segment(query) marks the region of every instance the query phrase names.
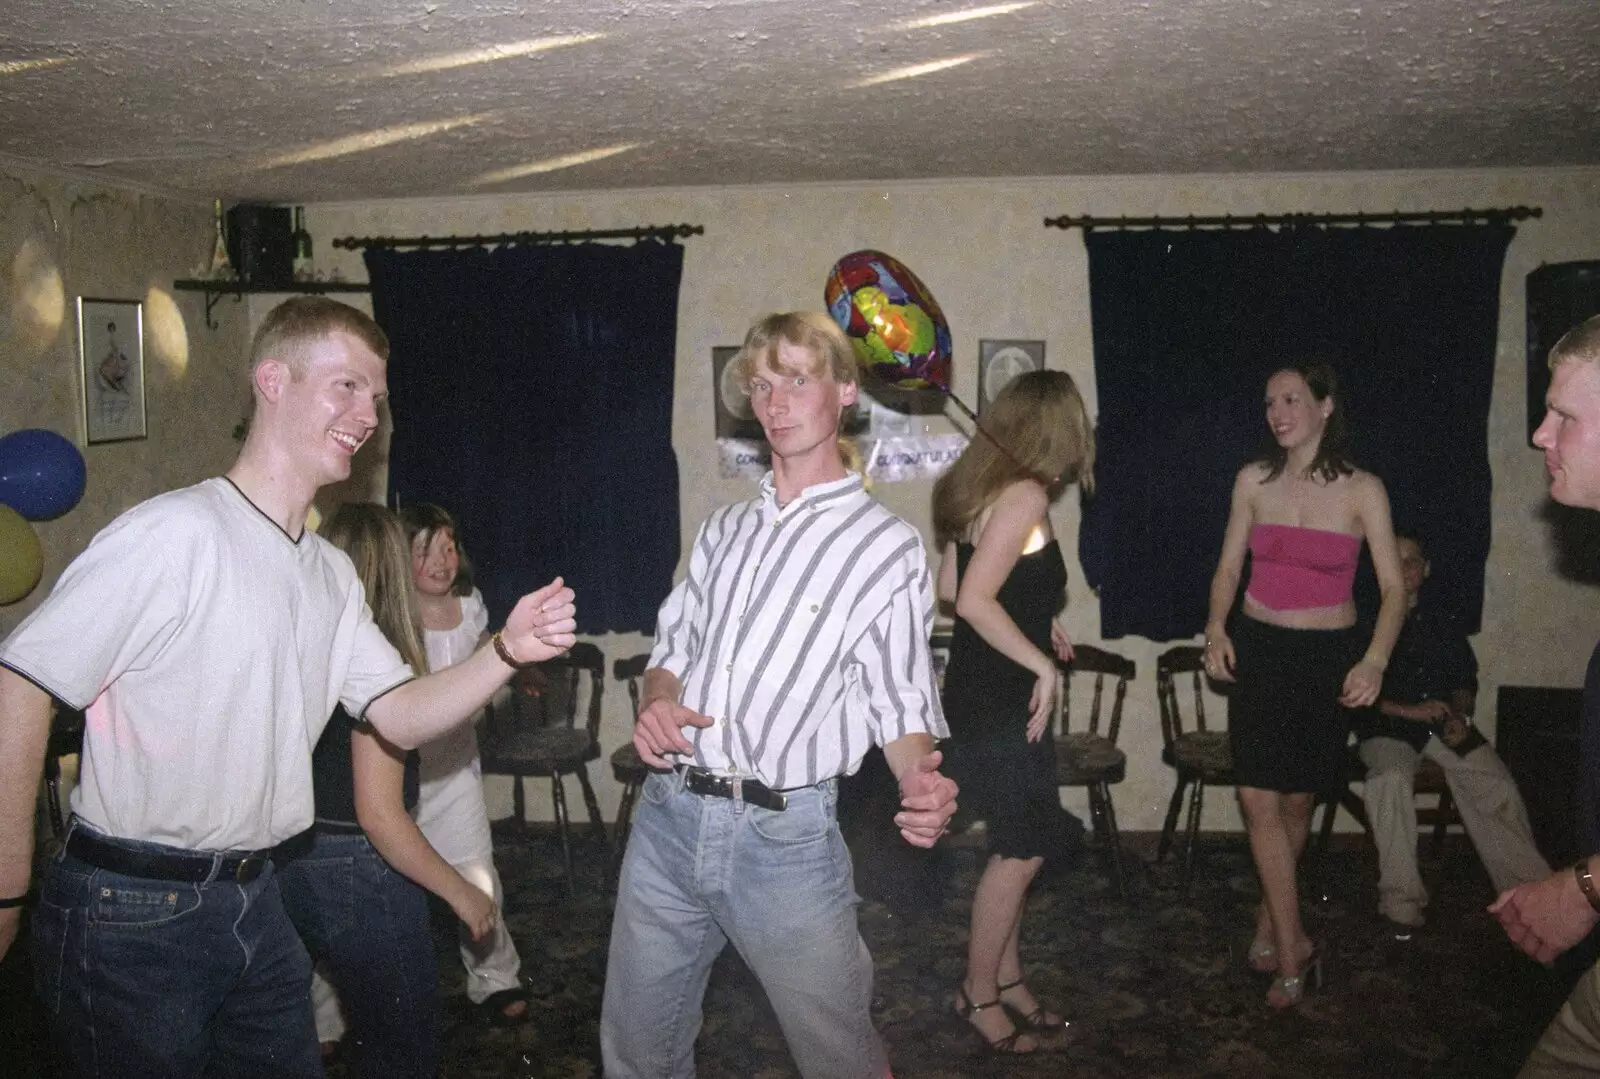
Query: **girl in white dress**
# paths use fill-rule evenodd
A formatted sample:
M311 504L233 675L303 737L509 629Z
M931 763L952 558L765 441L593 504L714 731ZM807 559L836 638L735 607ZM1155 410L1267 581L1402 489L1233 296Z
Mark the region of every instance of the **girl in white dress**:
M489 893L498 908L504 903L501 881L494 864L475 725L468 722L440 739L420 747L421 787L416 823L433 847L465 878ZM451 515L439 507L421 502L402 511L411 546L412 570L416 585L430 670L440 671L467 658L484 642L488 619L481 595L472 585L471 566L459 546L457 524ZM490 1021L507 1026L527 1019L528 997L520 979L520 959L503 917L488 936L476 942L463 933L460 951L468 975L467 995Z

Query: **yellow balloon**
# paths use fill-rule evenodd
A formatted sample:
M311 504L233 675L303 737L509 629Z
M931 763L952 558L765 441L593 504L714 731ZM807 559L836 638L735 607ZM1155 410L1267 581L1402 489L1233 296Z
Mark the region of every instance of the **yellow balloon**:
M0 605L10 604L27 596L38 583L42 570L42 551L37 536L28 522L10 506L0 504Z

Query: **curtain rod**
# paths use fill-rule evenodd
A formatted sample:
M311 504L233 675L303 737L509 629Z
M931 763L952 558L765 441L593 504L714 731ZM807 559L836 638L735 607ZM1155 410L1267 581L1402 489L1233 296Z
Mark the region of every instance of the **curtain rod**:
M677 224L664 226L647 225L629 228L510 233L454 236L386 237L339 237L332 241L333 248L353 250L372 248L391 249L399 248L464 247L518 244L565 243L607 239L655 240L668 241L705 233L702 225Z
M1498 224L1542 217L1542 207L1517 207L1477 210L1371 213L1318 213L1164 217L1096 217L1090 216L1045 218L1044 226L1065 229L1082 228L1086 233L1098 227L1119 230L1142 228L1201 228L1248 229L1275 226L1301 226L1415 224L1471 223L1479 221Z

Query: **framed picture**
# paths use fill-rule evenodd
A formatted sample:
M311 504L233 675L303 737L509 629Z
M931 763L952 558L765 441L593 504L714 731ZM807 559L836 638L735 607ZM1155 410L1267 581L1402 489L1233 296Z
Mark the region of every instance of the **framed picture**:
M143 350L142 302L81 297L77 301L80 361L86 441L91 444L146 438L147 434Z
M1022 372L1044 369L1045 342L1029 340L980 340L978 412L980 416L992 404L1006 384Z
M713 381L716 437L764 441L764 432L752 409L747 395L738 384L733 371L732 362L741 349L737 346L719 346L712 349Z

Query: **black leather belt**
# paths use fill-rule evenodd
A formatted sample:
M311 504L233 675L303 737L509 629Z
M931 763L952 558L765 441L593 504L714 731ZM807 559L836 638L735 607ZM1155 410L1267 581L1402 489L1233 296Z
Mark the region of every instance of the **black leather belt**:
M738 798L752 805L778 812L785 811L787 802L785 795L772 789L755 779L742 779L693 766L683 768L685 789L695 794L731 799Z
M80 829L73 829L66 843L66 853L87 864L124 875L152 880L197 883L213 880L247 883L259 877L271 860L271 851L232 853L222 856L219 865L217 856L200 853L158 852L133 849L92 835Z
M364 829L357 823L340 822L317 820L313 828L319 834L344 836L349 835L364 835Z

